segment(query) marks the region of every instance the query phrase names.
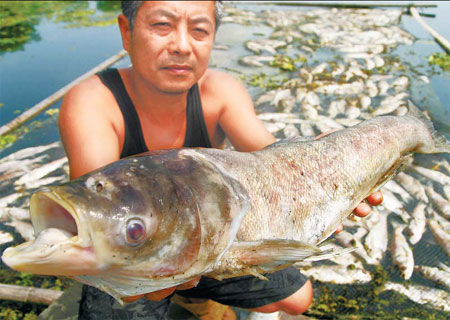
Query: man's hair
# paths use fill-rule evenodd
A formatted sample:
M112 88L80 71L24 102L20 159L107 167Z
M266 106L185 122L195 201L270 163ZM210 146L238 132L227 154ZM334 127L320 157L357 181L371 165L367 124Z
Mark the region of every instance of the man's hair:
M133 29L134 24L137 13L139 8L140 8L144 1L121 1L121 3L122 13L126 16L128 20L130 25L130 29ZM216 0L215 3L215 13L214 11L215 19L215 31L217 31L218 27L219 27L224 10L223 8L223 4L221 0Z

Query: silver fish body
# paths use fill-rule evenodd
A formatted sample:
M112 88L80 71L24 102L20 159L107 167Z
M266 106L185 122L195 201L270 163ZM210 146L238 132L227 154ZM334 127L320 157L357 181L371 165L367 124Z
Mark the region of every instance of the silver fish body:
M432 126L412 105L412 113L401 117L391 116L375 118L353 127L335 132L316 140L304 141L303 137L280 141L260 151L249 153L212 149L187 149L156 151L123 159L63 185L46 188L35 193L30 200L30 215L37 236L35 240L4 251L2 260L13 269L41 274L67 275L104 290L116 298L150 292L181 284L201 275L211 276L219 279L247 274L256 275L277 270L307 258L320 256L329 257L329 252L319 247L336 229L361 201L392 177L408 155L415 152L427 153L450 152L449 143L433 131Z

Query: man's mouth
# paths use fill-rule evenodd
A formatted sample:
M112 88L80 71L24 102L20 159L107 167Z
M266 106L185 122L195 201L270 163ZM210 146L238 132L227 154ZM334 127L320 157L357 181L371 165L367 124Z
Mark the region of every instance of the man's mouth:
M175 74L184 74L189 72L192 71L192 67L188 65L169 65L162 68L164 70L166 70Z

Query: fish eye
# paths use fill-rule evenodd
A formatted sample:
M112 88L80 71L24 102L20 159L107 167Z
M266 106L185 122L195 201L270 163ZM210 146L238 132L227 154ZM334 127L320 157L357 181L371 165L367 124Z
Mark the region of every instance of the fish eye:
M141 219L133 218L127 222L126 228L125 233L126 231L126 243L131 246L136 246L142 243L143 239L144 241L146 237L146 229L145 224Z

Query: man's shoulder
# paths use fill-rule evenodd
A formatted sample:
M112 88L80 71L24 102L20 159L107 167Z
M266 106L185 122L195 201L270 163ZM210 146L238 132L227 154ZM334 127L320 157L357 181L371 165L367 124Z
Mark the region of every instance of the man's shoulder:
M221 90L219 91L225 90L229 86L239 85L240 81L231 75L227 73L217 70L212 69L208 69L202 77L199 82L200 87L204 89L212 90L216 91L217 90Z
M111 92L103 83L97 75L94 75L82 81L70 89L65 96L63 100L63 107L68 106L73 110L81 111L84 109L88 109L92 111L95 109L101 109L111 104L111 102L114 98Z
M247 90L240 80L229 74L218 70L208 69L204 76L200 79L199 84L202 99L207 96L215 100L219 100L223 102L227 102L231 99L238 98L242 96L247 94Z

